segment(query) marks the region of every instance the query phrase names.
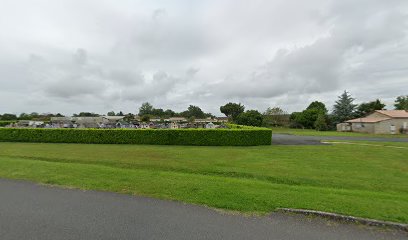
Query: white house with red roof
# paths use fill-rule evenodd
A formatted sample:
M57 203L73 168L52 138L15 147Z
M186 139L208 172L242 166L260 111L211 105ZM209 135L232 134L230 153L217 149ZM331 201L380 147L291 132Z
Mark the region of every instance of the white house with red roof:
M377 110L365 117L361 118L352 119L345 122L337 125L337 131L348 131L365 133L380 134L393 134L408 133L408 112L404 110Z

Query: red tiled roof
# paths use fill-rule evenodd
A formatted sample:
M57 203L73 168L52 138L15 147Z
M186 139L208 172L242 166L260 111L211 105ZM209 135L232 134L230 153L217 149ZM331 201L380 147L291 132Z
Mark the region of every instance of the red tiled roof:
M408 112L404 110L377 110L376 112L380 113L393 118L408 118Z
M368 118L360 118L352 119L345 122L352 123L374 123L383 121L391 119L392 118L384 117L379 117L373 118L375 117L372 117Z

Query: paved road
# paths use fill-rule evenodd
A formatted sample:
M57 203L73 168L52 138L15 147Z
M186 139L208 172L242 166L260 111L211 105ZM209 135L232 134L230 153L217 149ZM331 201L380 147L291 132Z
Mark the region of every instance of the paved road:
M88 240L121 239L224 239L315 239L360 239L407 239L408 235L402 232L380 229L369 228L350 224L339 224L319 219L293 215L273 214L267 217L247 217L222 213L207 208L168 201L103 192L84 191L37 185L29 182L6 180L0 180L0 240L35 240L84 239Z
M321 140L339 140L362 141L385 142L408 142L408 138L391 138L369 137L351 137L329 136L300 136L288 134L272 134L272 144L281 145L322 145Z

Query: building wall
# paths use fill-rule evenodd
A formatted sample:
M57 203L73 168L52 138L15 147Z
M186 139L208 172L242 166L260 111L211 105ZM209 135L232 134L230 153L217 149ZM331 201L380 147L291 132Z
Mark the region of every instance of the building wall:
M352 123L352 127L351 128L353 132L368 133L375 133L375 124L373 123Z
M408 118L403 118L405 119L392 119L376 123L375 130L375 132L373 133L380 134L390 134L391 132L391 127L392 125L395 126L395 134L400 134L400 127L401 129L404 125L404 121L408 127Z

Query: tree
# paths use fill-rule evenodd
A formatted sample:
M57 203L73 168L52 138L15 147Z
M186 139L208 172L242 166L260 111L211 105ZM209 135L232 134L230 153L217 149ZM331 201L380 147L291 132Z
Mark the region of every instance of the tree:
M325 113L327 113L327 109L324 103L317 101L315 101L310 104L309 105L306 109L307 110L315 109Z
M99 115L99 114L88 112L80 112L79 114L75 114L72 116L77 117L98 117Z
M354 118L355 114L355 110L357 105L353 103L355 99L351 97L351 95L346 91L344 91L344 93L338 97L338 99L333 107L333 111L332 113L335 123L340 123L350 119Z
M327 108L326 108L324 103L316 101L314 101L304 110L301 112L296 113L292 113L291 117L290 118L292 123L290 124L294 127L300 127L304 128L315 129L315 124L320 114L324 117L325 124L327 125Z
M236 122L241 125L254 126L262 126L263 120L263 115L259 112L256 110L249 110L245 112L238 115L237 119L236 117Z
M115 115L117 116L124 116L124 115L122 111L120 111L120 112Z
M140 116L147 115L151 115L153 111L154 108L153 107L150 103L146 102L144 103L142 103L141 108L140 106L138 115Z
M173 117L177 114L173 111L174 110L168 109L164 111L165 116L168 117Z
M115 116L116 115L114 111L111 111L107 113L107 116Z
M270 108L270 106L264 113L264 122L269 125L274 126L287 126L289 123L289 117L288 113L279 107Z
M190 117L201 118L205 118L205 114L198 106L190 105L187 110L187 111L182 112L181 115L186 118L192 118Z
M395 101L395 104L394 105L396 110L408 110L408 95L404 96L398 96Z
M383 103L378 99L374 100L376 101L373 101L365 103L361 103L357 108L355 115L355 117L363 117L375 111L376 110L383 110L386 105Z
M155 109L155 107L152 111L152 115L158 117L162 117L166 114L165 113L163 109Z
M1 116L1 120L9 121L13 120L17 120L17 116L14 114L5 113L6 114L4 114Z
M151 117L150 115L144 115L141 117L141 121L145 122L149 122Z
M328 130L328 126L326 116L323 114L319 114L314 124L314 128L319 131L323 131Z
M240 103L232 103L230 102L225 105L220 107L220 111L233 121L235 121L238 116L239 115L244 112L245 108L245 106Z

